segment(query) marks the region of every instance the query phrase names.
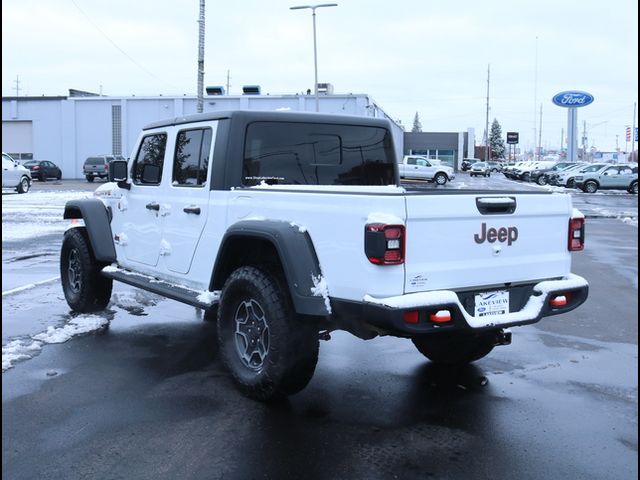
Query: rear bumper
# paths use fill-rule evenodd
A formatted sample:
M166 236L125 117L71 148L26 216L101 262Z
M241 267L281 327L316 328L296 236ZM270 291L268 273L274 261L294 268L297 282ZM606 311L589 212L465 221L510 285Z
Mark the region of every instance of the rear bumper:
M556 280L541 281L531 287L531 293L523 302L524 306L517 311L512 311L507 314L478 317L471 315L463 306L458 293L448 290L415 293L395 297L375 298L368 295L364 297L362 307L362 319L379 333L401 336L412 336L436 331L451 330L477 330L501 328L535 323L544 317L568 312L583 304L588 295L588 284L585 279L576 275L570 274L566 277ZM431 314L443 310L449 310L452 319L445 323L435 323L429 320ZM550 300L559 295L565 295L568 303L561 307L555 307L550 304ZM406 323L404 318L407 311L418 311L419 319L417 323Z

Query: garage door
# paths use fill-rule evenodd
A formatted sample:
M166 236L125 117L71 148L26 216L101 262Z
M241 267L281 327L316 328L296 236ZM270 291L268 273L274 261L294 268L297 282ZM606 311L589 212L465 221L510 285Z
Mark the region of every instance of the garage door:
M10 154L15 160L28 160L33 158L33 130L31 121L2 121L2 151Z

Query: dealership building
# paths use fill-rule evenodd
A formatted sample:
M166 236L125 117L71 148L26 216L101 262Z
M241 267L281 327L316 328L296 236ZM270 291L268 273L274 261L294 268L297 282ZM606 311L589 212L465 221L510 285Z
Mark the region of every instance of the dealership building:
M2 98L2 150L21 162L32 159L53 161L62 169L63 178L83 178L82 167L87 157L104 154L130 156L142 127L154 121L197 113L197 96L155 96L151 97L123 96L106 96L71 89L68 96L27 96ZM474 146L471 132L439 133L408 133L367 94L334 94L331 84L323 84L327 87L319 96L319 109L320 113L355 115L390 119L398 160L405 154L422 154L441 159L456 167L467 154L469 144ZM205 96L203 103L203 112L242 110L315 111L315 96L311 94L273 95L259 93L259 87L244 87L248 93L241 95L226 95L220 92Z

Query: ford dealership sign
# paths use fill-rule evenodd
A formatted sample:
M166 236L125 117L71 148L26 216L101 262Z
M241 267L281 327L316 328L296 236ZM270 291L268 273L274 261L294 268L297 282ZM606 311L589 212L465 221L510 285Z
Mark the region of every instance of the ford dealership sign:
M585 92L579 91L565 91L555 95L552 100L555 105L562 107L573 108L586 106L590 104L594 101L594 97L590 94Z

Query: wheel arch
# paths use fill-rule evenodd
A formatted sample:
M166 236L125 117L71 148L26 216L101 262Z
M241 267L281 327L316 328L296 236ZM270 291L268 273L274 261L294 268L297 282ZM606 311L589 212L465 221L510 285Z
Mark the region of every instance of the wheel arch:
M285 279L295 311L300 314L319 316L324 316L328 314L323 297L313 295L314 279L322 275L316 252L309 234L297 225L282 221L245 220L232 225L224 235L217 256L210 283L210 291L220 290L228 277L234 270L244 265L268 264L273 268L280 268Z
M63 217L65 219L83 219L93 253L97 261L102 262L111 263L116 261L116 255L112 232L110 225L111 216L109 211L101 201L97 199L80 199L68 201L65 206Z

